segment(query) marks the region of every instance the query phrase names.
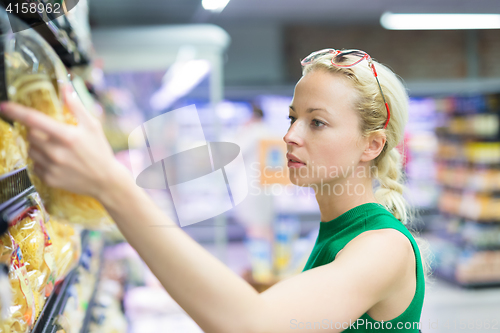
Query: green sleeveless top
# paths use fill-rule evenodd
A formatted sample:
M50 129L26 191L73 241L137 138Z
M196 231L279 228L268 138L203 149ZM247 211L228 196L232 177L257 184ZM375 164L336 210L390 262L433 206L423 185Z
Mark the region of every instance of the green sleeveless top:
M367 203L353 208L329 222L320 222L320 229L316 242L303 271L327 264L332 262L339 251L343 249L348 242L365 231L389 228L399 230L410 240L415 254L416 262L416 291L413 299L407 309L394 319L387 321L377 321L373 319L366 313L355 321L343 324L344 332L354 331L359 332L381 332L392 331L419 332L420 319L425 290L425 284L420 252L415 240L406 227L398 220L383 206L377 203Z

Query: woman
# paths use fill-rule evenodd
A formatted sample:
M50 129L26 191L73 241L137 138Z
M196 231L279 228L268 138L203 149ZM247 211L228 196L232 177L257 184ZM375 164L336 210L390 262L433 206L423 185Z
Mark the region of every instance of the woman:
M138 252L169 293L198 324L206 332L225 333L287 332L299 329L339 331L357 330L362 332L392 330L417 332L424 295L424 276L422 262L417 244L404 225L408 217L400 180L400 156L395 147L402 138L407 117L408 98L403 86L393 73L361 51L339 51L327 49L312 54L302 61L303 75L296 87L290 109L291 126L284 138L288 148L287 158L291 181L298 186L314 187L321 214L320 233L303 273L280 282L261 294L217 260L170 221L171 228L147 228L157 220L169 220L136 185L127 172L115 159L98 122L88 115L73 93L65 92L67 102L79 120L79 127L66 126L24 107L10 103L1 104L2 114L28 125L31 148L29 153L35 164L35 171L47 184L97 198L107 209L128 241ZM372 183L376 179L381 186L374 194Z

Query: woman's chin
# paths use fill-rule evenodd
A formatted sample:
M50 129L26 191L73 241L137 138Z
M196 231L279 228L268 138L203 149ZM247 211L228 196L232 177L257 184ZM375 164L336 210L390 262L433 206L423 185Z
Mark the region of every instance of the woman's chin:
M292 184L297 186L306 187L310 186L310 181L307 179L302 178L298 177L295 177L291 175L290 174L290 178L289 178Z

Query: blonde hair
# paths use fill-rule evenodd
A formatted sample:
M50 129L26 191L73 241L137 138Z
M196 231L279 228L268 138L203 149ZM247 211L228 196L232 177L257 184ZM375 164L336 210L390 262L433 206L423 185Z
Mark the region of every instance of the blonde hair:
M408 227L407 223L415 218L415 211L409 204L403 195L405 189L402 168L402 156L396 147L404 138L404 131L408 118L409 97L403 83L389 68L373 60L384 95L389 107L391 115L386 129L383 128L387 118L387 113L382 95L373 73L365 61L350 68L334 67L331 62L333 54L328 54L318 58L311 63L303 66L303 75L319 69L344 76L350 81L357 94L354 104L360 118L360 132L364 138L376 132L383 132L386 136L386 143L380 154L371 162L376 171L374 178L378 184L374 193L376 199L401 222ZM430 265L426 258L430 256L428 244L422 238L414 236L420 249L424 251L421 256L424 271L427 276L430 272ZM415 230L409 230L415 235Z

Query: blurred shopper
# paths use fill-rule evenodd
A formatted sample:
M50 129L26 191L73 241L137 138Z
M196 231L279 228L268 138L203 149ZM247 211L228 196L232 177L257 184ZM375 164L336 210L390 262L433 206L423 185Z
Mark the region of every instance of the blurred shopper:
M359 50L341 51L329 49L313 53L302 61L303 75L296 87L289 113L291 125L284 139L288 148L288 165L292 184L314 188L321 213L320 232L304 272L278 283L260 294L172 223L170 228L147 228L151 224L168 219L115 159L98 122L90 117L73 96L65 94L70 106L79 119L79 127L66 126L30 109L10 103L0 105L4 114L29 126L30 155L34 161L36 173L49 185L93 196L102 202L126 238L142 257L169 293L205 332L223 333L292 332L298 329L307 329L313 332L356 330L362 332L400 331L418 332L424 296L424 263L415 239L405 226L410 217L403 193L401 177L401 156L395 147L402 139L407 118L408 98L404 86L388 68L371 60L367 54ZM374 191L373 180L380 186Z

